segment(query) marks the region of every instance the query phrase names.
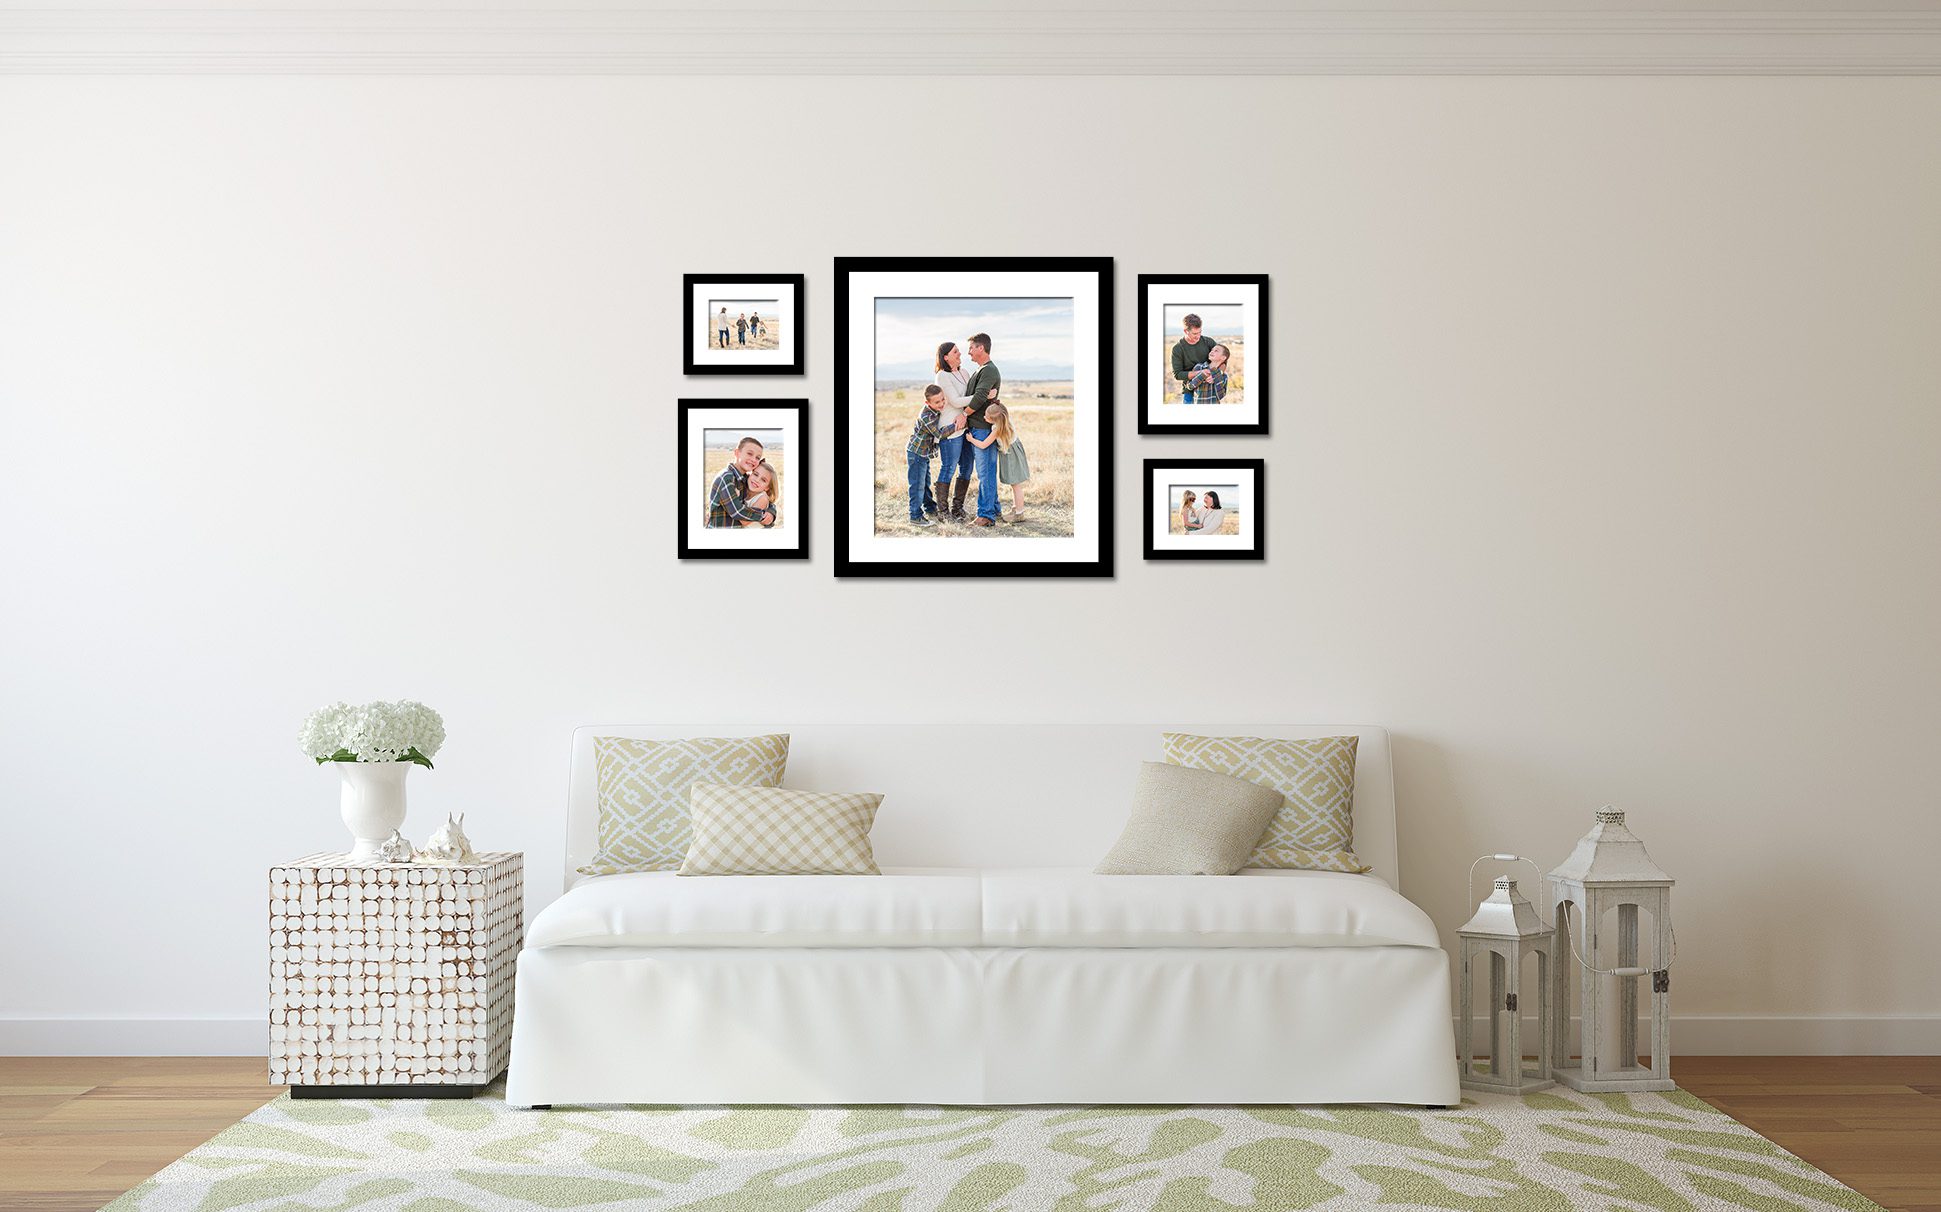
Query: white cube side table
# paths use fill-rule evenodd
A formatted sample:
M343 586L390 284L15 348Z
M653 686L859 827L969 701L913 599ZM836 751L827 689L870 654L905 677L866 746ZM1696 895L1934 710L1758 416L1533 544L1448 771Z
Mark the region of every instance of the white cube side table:
M270 1082L289 1086L296 1098L470 1097L506 1070L509 1056L516 958L523 938L523 854L490 851L469 864L390 863L327 852L270 868Z

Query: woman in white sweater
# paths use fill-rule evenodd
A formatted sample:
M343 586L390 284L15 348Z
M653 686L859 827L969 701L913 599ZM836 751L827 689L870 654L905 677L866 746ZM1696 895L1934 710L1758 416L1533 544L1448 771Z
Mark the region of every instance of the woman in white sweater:
M941 438L939 445L940 463L935 492L940 514L960 521L965 520L964 503L968 492L974 464L974 452L960 432L957 436ZM947 433L956 427L958 419L972 404L966 391L970 374L960 369L962 353L954 342L946 341L938 346L934 382L943 392L944 404L938 419L939 431ZM954 474L958 480L954 498L949 495Z

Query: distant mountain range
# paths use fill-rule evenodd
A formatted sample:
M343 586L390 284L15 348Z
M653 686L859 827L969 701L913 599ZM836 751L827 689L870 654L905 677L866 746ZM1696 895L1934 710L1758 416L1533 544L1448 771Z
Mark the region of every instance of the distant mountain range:
M1017 382L1038 381L1064 381L1074 379L1074 369L1068 365L1063 366L1042 362L1009 362L999 358L994 360L1004 379ZM935 372L931 367L919 362L899 365L878 365L875 377L878 383L919 381L926 383L933 381Z

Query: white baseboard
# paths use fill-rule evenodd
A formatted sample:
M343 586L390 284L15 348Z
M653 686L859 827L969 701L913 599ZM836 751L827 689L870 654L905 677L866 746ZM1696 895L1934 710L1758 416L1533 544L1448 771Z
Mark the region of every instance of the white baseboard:
M0 1056L267 1056L268 1028L266 1017L253 1016L245 1018L110 1018L84 1017L44 1018L0 1017Z
M1941 1055L1941 1016L1809 1016L1689 1015L1672 1018L1673 1055ZM44 1018L0 1017L0 1055L262 1056L267 1054L268 1028L263 1018ZM1479 1051L1486 1051L1486 1024L1479 1019L1476 1026ZM1535 1041L1536 1021L1525 1019L1525 1041Z
M1941 1055L1941 1016L1831 1016L1673 1015L1671 1025L1672 1055L1703 1056L1726 1055ZM1526 1050L1534 1050L1538 1027L1534 1017L1525 1017L1522 1029ZM1478 1052L1487 1052L1488 1028L1486 1020L1476 1019L1474 1038ZM1639 1039L1650 1039L1648 1020L1641 1020ZM1577 1023L1573 1017L1571 1032L1573 1050L1576 1043Z

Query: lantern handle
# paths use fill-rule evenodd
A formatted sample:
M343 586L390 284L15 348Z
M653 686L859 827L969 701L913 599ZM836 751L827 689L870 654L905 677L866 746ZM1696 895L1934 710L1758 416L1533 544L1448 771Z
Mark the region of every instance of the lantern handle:
M1574 960L1582 967L1596 974L1624 977L1637 977L1651 974L1652 969L1639 967L1624 967L1609 969L1599 969L1586 962L1578 952L1574 932L1569 929L1568 920L1571 902L1567 900L1559 903L1557 929L1566 936ZM1669 971L1675 959L1677 950L1675 927L1670 927L1669 932L1669 953L1660 971Z
M1508 853L1495 853L1481 856L1473 861L1466 881L1465 892L1466 902L1459 918L1474 911L1474 897L1473 883L1476 870L1483 862L1490 861L1528 863L1537 874L1540 888L1543 878L1543 871L1534 861L1519 855ZM1544 922L1541 909L1532 901L1539 921L1547 930L1552 928L1549 923Z

